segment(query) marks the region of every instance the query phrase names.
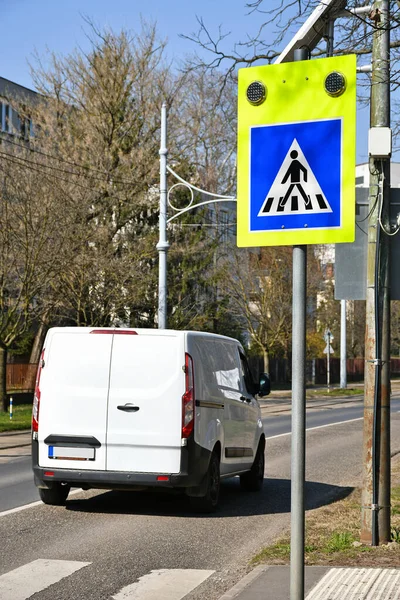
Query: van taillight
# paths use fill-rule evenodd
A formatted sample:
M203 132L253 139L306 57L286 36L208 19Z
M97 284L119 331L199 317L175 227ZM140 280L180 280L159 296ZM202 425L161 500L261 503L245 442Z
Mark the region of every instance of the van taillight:
M39 362L36 379L34 397L33 401L32 420L32 432L38 432L39 411L40 405L40 382L41 372L44 365L44 350L43 348Z
M187 352L185 355L185 392L182 398L182 438L188 438L192 432L194 427L195 394L194 387L194 378L193 359Z

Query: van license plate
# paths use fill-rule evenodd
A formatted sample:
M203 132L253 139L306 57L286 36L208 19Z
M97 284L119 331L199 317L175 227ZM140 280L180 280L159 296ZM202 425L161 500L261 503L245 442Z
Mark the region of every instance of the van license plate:
M69 447L53 446L49 446L48 450L48 454L49 458L53 459L68 460L95 460L95 448L83 448Z

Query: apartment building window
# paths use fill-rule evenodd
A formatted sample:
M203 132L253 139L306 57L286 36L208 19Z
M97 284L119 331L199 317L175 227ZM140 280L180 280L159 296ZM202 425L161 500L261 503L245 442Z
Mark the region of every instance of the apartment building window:
M34 127L30 118L25 118L21 119L17 111L13 109L11 105L4 101L0 101L0 131L13 135L16 135L25 139L29 139L30 137L34 137Z
M12 134L13 132L13 111L11 106L3 100L0 104L0 117L1 131ZM15 112L14 122L18 116Z
M12 108L9 104L5 104L5 130L6 132L11 134L13 133L12 126L12 116L13 112Z
M4 103L0 101L0 130L3 131L5 130L5 108Z
M11 120L11 116L12 110L9 104L3 101L0 105L1 111L1 131L9 133L11 132L11 126L12 128Z

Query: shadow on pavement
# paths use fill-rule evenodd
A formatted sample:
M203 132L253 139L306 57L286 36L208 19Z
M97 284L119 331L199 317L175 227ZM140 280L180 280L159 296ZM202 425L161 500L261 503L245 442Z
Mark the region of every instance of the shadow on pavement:
M152 492L112 491L100 492L94 496L84 499L72 497L66 504L67 510L81 512L107 514L130 514L184 517L221 518L290 513L290 490L291 482L287 479L265 479L262 492L251 493L242 491L240 487L238 477L221 482L220 506L217 511L210 515L195 513L190 505L189 499L182 493L171 493L158 491ZM305 487L306 509L308 510L329 504L350 494L353 488L336 486L317 482L306 482Z

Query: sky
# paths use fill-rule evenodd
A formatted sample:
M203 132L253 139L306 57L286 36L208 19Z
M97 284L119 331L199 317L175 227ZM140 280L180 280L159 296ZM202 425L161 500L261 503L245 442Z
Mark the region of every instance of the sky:
M141 18L151 22L156 22L160 37L168 40L167 53L170 60L179 61L184 55L192 53L196 50L196 45L183 38L179 34L189 35L198 30L196 16L203 19L210 31L217 36L220 24L225 32L232 32L225 42L226 49L232 49L234 43L246 39L246 35L255 33L262 21L262 16L256 13L249 14L245 6L246 0L203 0L197 2L187 0L64 0L0 0L1 33L0 38L0 76L33 89L29 65L35 52L44 57L47 49L62 55L70 54L77 46L84 50L88 48L87 32L88 28L83 17L87 17L99 27L110 27L116 31L124 28L139 32L141 28ZM368 108L357 111L357 164L367 161Z

